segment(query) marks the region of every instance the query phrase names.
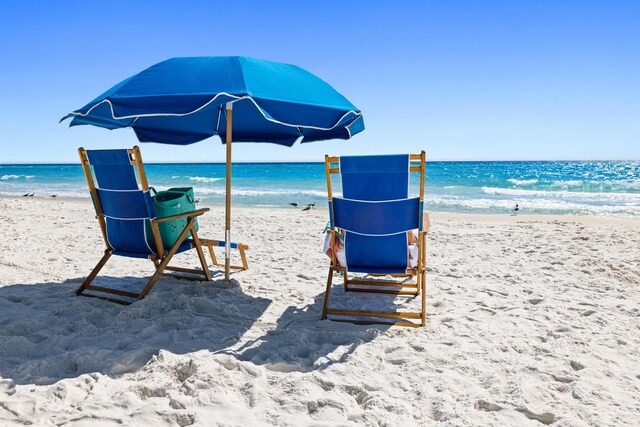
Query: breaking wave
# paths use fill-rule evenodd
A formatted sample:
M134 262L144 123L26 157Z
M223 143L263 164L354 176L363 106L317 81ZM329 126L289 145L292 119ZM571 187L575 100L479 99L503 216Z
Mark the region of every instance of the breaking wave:
M482 187L483 194L514 196L532 198L530 197L553 199L568 199L585 200L583 199L606 201L614 201L634 203L640 203L640 193L626 193L588 192L566 191L527 190L523 189L516 189L492 187Z
M220 177L216 178L209 177L191 176L187 176L187 177L190 181L202 183L211 183L220 181L224 179Z
M520 180L512 178L507 180L509 182L515 185L521 186L532 185L538 183L539 181L538 179L534 179Z
M16 175L10 174L12 175L2 175L4 176L0 177L0 180L5 181L12 180L27 179L31 179L35 177L35 175Z

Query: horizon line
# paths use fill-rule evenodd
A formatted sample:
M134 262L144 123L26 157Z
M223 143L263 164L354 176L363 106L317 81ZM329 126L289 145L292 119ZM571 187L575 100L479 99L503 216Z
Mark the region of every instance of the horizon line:
M481 159L472 160L466 159L462 160L456 159L452 159L426 160L427 163L448 163L463 162L468 163L479 162L629 162L640 161L640 158L636 159L505 159L497 160ZM261 161L235 161L231 164L302 164L323 164L324 161L311 160L275 161ZM226 162L212 161L145 161L145 164L216 164L226 165ZM77 161L71 162L54 162L36 162L32 163L18 162L12 162L0 163L0 166L33 165L70 165L81 164Z

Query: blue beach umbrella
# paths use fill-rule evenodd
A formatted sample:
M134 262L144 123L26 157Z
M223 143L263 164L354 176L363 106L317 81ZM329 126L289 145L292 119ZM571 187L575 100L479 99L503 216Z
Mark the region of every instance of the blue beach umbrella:
M292 146L299 138L301 143L333 139L348 139L365 129L361 112L343 96L321 79L297 66L245 57L189 57L169 59L154 65L116 85L81 108L66 115L61 121L71 118L70 126L92 125L110 129L132 127L139 141L181 145L193 144L217 134L226 146L225 280L229 280L230 250L231 142L265 142L288 146Z

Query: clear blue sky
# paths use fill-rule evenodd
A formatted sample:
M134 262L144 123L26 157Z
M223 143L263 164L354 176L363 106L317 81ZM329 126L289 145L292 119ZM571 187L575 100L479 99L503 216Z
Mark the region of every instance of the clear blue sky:
M243 55L296 64L325 79L363 111L367 129L350 141L319 142L286 148L268 144L235 144L235 161L278 160L321 160L324 153L339 154L407 152L425 149L430 160L575 159L640 159L640 1L315 1L94 1L0 1L0 124L0 162L77 162L76 147L99 148L132 146L137 142L131 129L111 131L85 126L70 129L57 121L66 113L80 107L117 82L157 62L173 56ZM216 137L188 147L142 144L146 161L224 161L224 148Z

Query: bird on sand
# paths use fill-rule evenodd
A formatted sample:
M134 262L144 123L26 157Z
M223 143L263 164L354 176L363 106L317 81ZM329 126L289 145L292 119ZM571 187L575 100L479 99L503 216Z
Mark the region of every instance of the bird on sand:
M307 211L311 210L311 206L310 205L308 206L301 210L303 211Z
M513 211L513 214L512 215L516 216L519 210L520 209L518 204L516 204L512 211Z
M316 207L316 202L314 202L307 205L309 206L307 207L314 208Z
M289 203L289 205L294 206L292 207L296 208L298 207L298 203Z

